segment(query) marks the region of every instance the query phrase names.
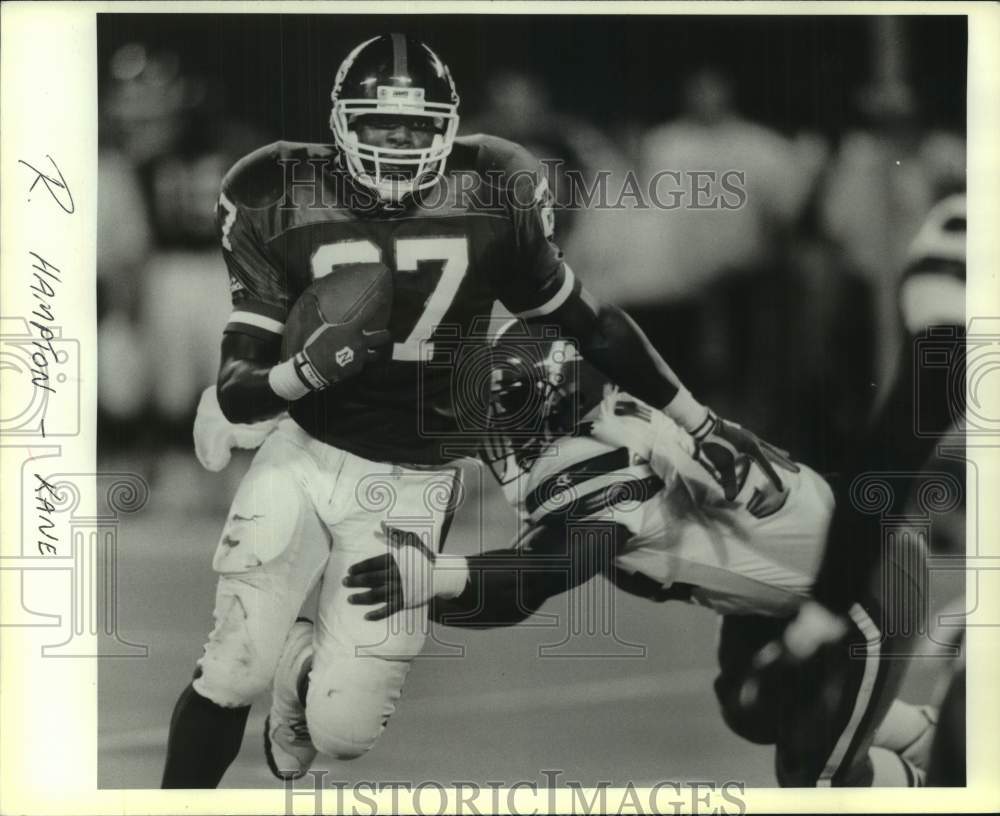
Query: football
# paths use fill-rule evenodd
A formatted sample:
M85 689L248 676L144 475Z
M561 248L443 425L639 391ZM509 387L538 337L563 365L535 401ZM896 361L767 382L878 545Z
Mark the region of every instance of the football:
M312 335L324 324L344 326L345 336L357 336L362 330L373 331L387 328L391 312L393 296L392 274L388 267L380 263L339 265L329 274L315 281L295 302L286 321L282 344L282 359L287 360L301 350Z

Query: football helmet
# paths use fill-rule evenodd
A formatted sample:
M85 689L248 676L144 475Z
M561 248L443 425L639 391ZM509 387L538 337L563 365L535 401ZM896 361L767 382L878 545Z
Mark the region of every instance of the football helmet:
M446 160L452 149L457 132L459 97L448 67L427 45L411 37L393 33L374 37L356 46L340 65L331 94L332 105L330 126L348 171L357 183L375 192L382 201L398 202L407 196L433 186L443 174ZM356 130L359 120L372 114L420 119L435 132L428 148L391 148L362 143Z
M529 471L538 457L558 438L577 432L581 418L602 400L605 379L581 358L574 343L560 335L555 327L534 325L515 318L501 328L492 342L492 362L486 430L481 456L501 485L507 485Z

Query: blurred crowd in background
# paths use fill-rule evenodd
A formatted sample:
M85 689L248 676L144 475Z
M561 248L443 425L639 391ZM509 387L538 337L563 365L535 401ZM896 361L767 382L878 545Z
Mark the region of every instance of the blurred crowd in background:
M888 385L899 341L896 290L908 244L933 201L965 186L964 80L952 89L951 117L930 116L941 88L913 81L914 52L941 19L866 18L858 24L855 52L864 58L830 97L823 94L831 81L816 64L785 65L780 82L798 87L796 105L845 108L813 128L808 110L798 117L743 101L765 77L747 59L714 59L709 51L651 78L657 67L644 56L642 89L621 94L621 106L599 115L565 87L565 71L549 73L524 60L452 68L462 96L462 133L486 132L518 141L541 158L564 160L552 173L611 171L611 188L631 170L642 183L661 170L745 172L745 205L736 209L651 208L565 209L556 212L556 237L576 273L594 293L629 310L698 398L824 471L836 470L838 454ZM238 157L277 138L309 140L323 134L280 131L273 117L254 116L252 69L244 83L238 71L213 72L181 36L166 42L121 25L102 34L98 260L100 447L103 455L142 448L154 463L190 453L193 415L201 391L215 380L221 336L230 309L227 277L215 233L214 209L221 178ZM332 70L280 100L310 98L309 117L324 125ZM964 21L950 45L955 77L964 77ZM607 83L628 85L631 68L614 59L607 66ZM322 58L334 66L348 49L337 46ZM426 37L448 61L449 40ZM553 176L552 189L567 189Z

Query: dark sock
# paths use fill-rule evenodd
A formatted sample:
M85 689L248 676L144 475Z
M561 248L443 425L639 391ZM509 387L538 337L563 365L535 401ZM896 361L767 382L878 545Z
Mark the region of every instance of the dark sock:
M222 707L200 695L189 685L180 695L171 720L162 788L217 788L224 774L239 752L249 712L250 706L232 708Z

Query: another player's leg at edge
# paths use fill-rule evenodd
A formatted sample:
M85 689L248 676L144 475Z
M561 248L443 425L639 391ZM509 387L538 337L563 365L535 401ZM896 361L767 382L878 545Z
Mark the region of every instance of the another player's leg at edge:
M934 746L950 735L964 732L964 705L956 703L962 693L946 695L942 703L943 728L937 733L938 711L932 706L909 706L895 699L909 655L922 649L917 639L925 610L926 546L914 537L895 537L889 549L884 548L881 516L857 511L846 489L859 474L921 473L938 444L948 437L958 438L956 410L950 389L934 377L918 376L921 340L934 335L960 339L948 377L960 384L965 378L964 339L965 335L964 288L966 273L966 199L964 193L952 192L932 207L912 244L898 293L902 322L900 352L890 390L864 433L859 435L840 482L837 505L814 590L815 599L803 605L797 616L761 653L757 674L778 674L792 663L805 673L812 664L822 662L839 643L858 638L859 611L879 625L879 640L870 640L881 653L871 711L888 711L872 736L871 765L857 752L853 774L863 779L874 775L875 784L920 784L964 786L964 741L950 739L947 753ZM908 491L896 491L886 515L902 514ZM914 433L918 417L922 434Z

